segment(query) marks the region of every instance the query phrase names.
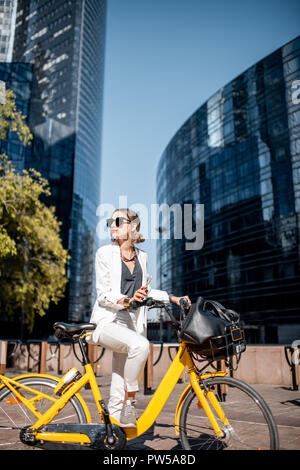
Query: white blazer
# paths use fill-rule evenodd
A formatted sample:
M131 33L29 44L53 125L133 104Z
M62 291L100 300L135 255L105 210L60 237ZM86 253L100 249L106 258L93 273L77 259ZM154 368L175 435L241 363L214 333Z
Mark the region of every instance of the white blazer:
M101 328L108 323L113 322L117 317L118 311L125 308L116 302L125 296L120 291L122 267L121 264L120 247L117 242L111 241L110 243L99 248L96 253L95 260L96 285L97 297L93 309L90 322L98 324L96 328L93 332L92 336L88 341L97 344ZM147 321L147 307L141 306L135 312L137 327L137 332L141 334L146 331ZM135 247L142 271L142 285L145 285L148 276L147 269L147 253L139 248ZM163 301L169 304L169 297L167 292L162 290L152 289L150 285L148 288L148 295L154 299Z

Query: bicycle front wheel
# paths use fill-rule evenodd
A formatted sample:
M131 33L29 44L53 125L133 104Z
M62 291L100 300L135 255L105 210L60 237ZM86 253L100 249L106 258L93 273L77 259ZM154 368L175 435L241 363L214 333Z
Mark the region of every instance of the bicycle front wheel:
M203 381L204 387L213 392L230 424L226 426L217 415L210 403L211 408L225 437L218 438L193 389L189 391L182 406L180 417L180 437L183 448L189 450L244 450L279 449L279 443L277 427L269 407L260 395L250 386L236 379L229 377L212 377Z
M19 439L20 431L23 427L32 425L37 421L37 417L21 402L15 396L6 386L0 392L0 450L11 449L18 449L22 450L28 448ZM42 414L53 404L52 398L59 398L52 392L57 384L57 380L37 376L35 377L22 378L18 382L34 389L33 393L21 387L16 387L20 393L28 399L31 399L36 409ZM86 423L87 419L83 408L78 398L74 396L50 423ZM39 392L47 395L47 397L38 396Z

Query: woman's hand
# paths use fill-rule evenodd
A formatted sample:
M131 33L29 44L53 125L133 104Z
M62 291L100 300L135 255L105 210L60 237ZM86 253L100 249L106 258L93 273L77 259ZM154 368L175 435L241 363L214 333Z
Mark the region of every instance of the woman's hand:
M147 295L147 287L145 286L143 286L140 288L135 292L133 297L131 298L130 303L133 301L135 301L142 302Z
M133 301L142 302L147 295L148 290L147 287L148 286L143 286L140 288L135 292L133 297L129 299L129 304ZM122 305L124 305L124 301L123 300L125 297L116 302ZM127 309L125 310L129 310L129 307L127 306L123 306Z
M176 305L180 306L180 300L182 299L186 299L188 301L188 305L183 307L186 309L190 308L191 304L191 302L188 296L178 297L177 297L173 295L170 300L171 300L171 302L176 304Z

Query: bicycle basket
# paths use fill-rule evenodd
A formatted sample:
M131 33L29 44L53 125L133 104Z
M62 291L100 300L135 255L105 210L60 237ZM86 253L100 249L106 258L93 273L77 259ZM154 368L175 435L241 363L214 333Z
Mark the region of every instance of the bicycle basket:
M239 324L239 316L237 312L226 308L218 302L211 300L205 300L200 296L195 304L192 304L187 316L181 321L181 329L179 334L179 338L189 344L189 348L204 357L216 359L230 357L245 350L245 345L244 332Z
M246 343L244 335L244 331L238 324L234 324L229 327L226 327L226 334L219 336L209 338L200 345L200 344L191 343L187 342L189 350L200 355L204 359L213 361L232 358L230 357L234 356L238 356L246 350Z

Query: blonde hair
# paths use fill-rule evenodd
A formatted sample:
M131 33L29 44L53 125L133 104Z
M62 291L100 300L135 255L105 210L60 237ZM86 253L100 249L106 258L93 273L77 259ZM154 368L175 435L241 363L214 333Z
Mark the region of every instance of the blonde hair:
M127 217L130 222L133 222L137 224L136 232L135 232L132 237L132 233L131 231L130 237L132 241L132 243L141 243L145 241L145 239L143 235L139 232L140 228L140 224L141 222L139 217L137 213L134 211L128 208L118 208L120 209L116 209L113 213L119 211L126 214Z

